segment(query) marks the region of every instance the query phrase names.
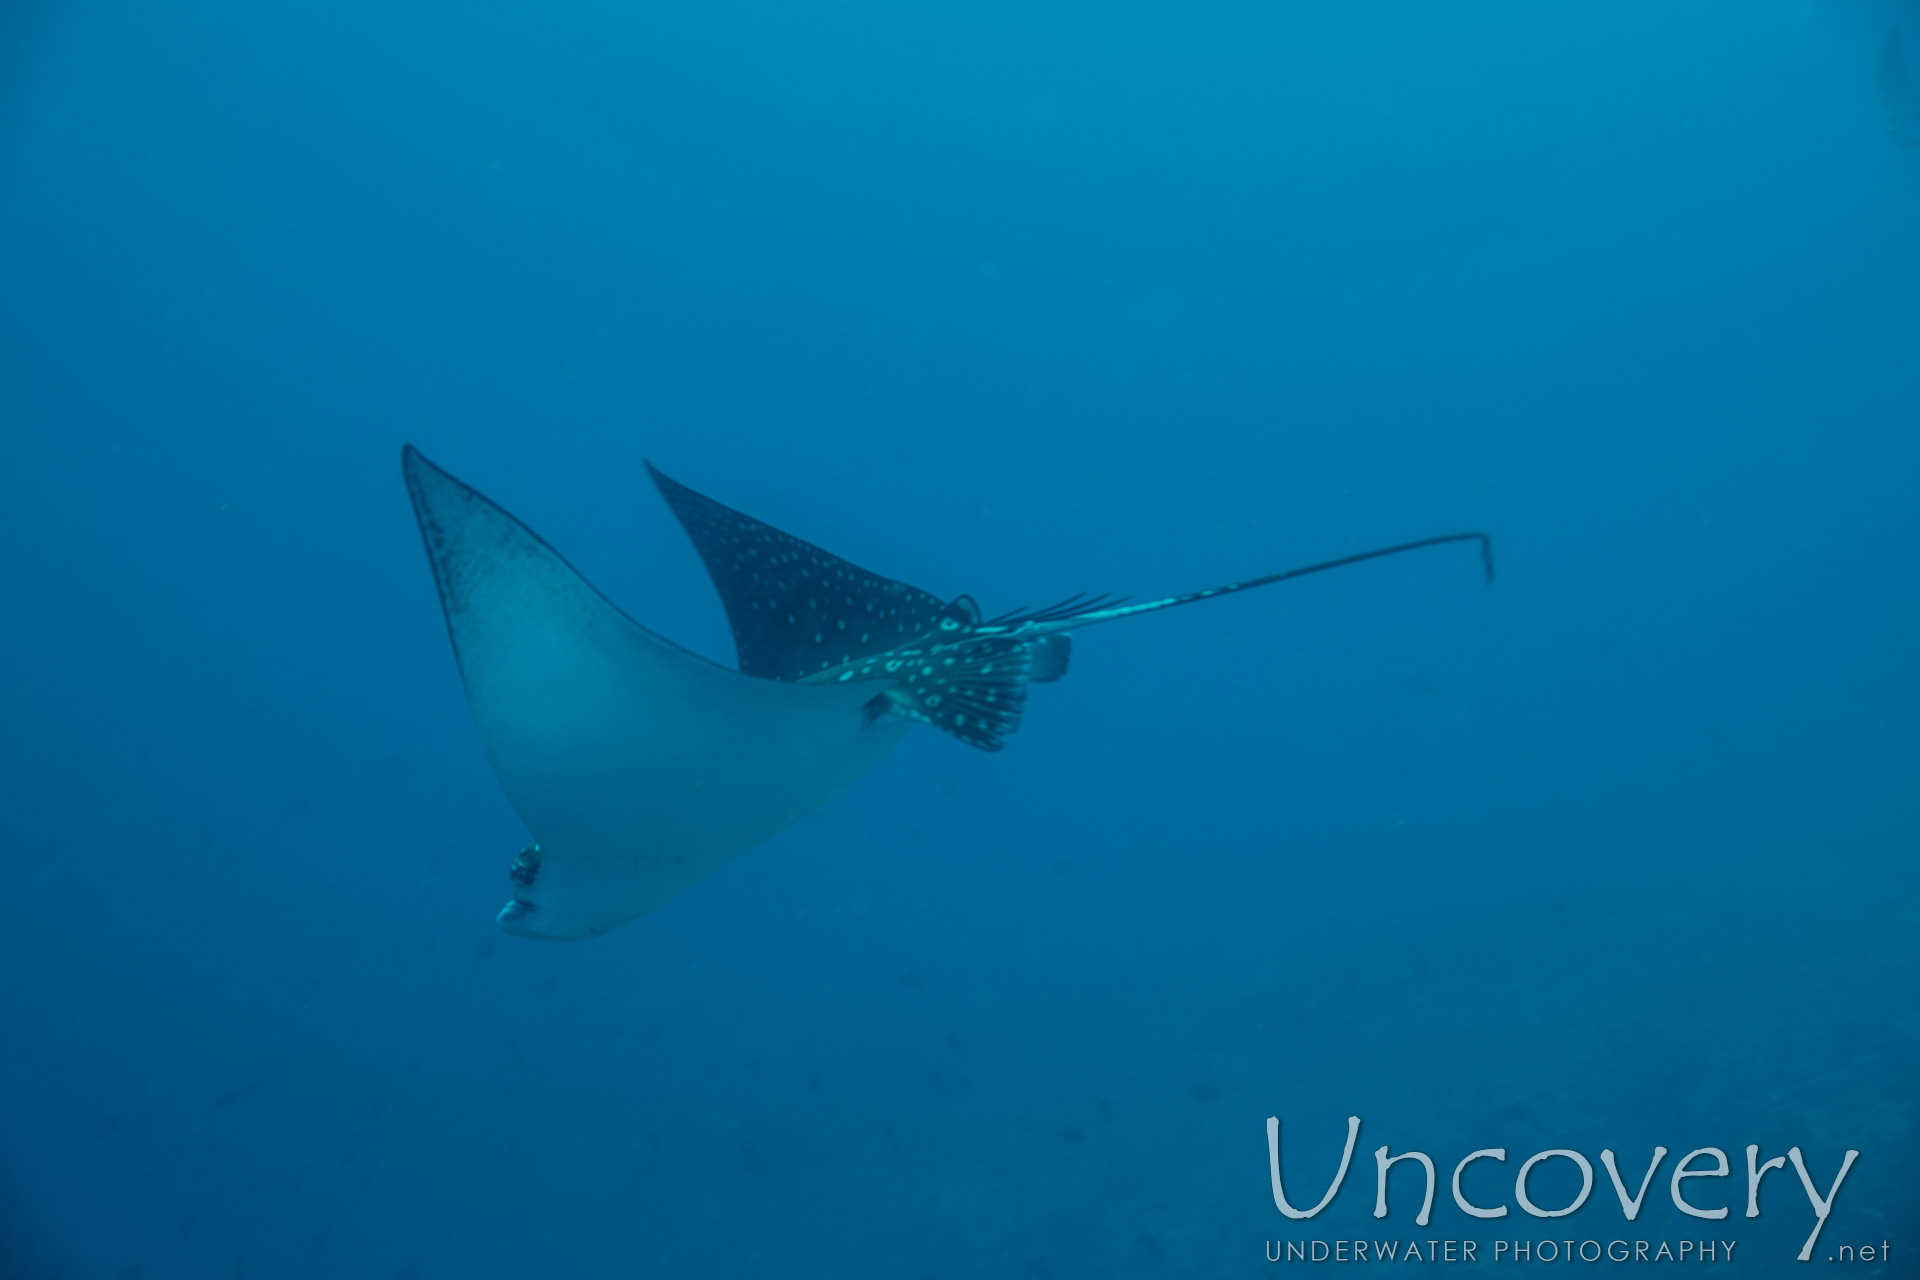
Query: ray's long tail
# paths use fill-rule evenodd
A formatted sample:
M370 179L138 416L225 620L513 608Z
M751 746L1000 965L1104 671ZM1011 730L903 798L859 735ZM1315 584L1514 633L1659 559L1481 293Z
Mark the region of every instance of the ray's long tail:
M1376 549L1216 587L1156 600L1131 604L1111 604L1061 615L1060 606L1023 616L1012 615L976 629L976 634L1018 634L1024 637L1039 637L1175 607L1373 560L1445 544L1478 542L1486 581L1494 581L1495 569L1490 536L1483 532L1473 531L1442 535Z

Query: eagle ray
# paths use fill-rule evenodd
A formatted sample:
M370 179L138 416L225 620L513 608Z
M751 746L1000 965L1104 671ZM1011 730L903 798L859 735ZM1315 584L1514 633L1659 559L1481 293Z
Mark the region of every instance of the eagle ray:
M1082 595L1051 607L985 619L970 596L947 600L868 571L649 470L709 570L732 627L741 669L730 670L670 643L622 613L523 523L407 445L402 456L403 473L435 579L456 661L486 754L510 801L534 838L509 868L512 897L496 918L505 931L530 938L573 940L594 936L657 909L701 878L795 822L860 777L920 721L985 750L997 750L1019 723L1029 686L1064 676L1070 653L1068 631L1434 545L1476 540L1492 579L1491 542L1477 531L1424 539L1138 605Z

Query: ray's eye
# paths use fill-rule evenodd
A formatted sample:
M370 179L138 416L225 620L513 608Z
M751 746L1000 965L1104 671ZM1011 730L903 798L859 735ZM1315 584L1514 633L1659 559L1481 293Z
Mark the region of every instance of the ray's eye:
M541 862L541 851L538 842L527 845L517 856L510 870L510 879L515 883L524 887L531 887L538 875Z

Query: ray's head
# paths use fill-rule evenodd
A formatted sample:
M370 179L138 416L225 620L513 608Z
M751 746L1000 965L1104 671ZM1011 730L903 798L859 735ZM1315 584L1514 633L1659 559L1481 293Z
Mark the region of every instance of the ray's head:
M496 923L509 934L535 940L572 941L585 939L603 931L582 924L573 914L554 907L545 891L549 886L542 883L542 853L540 845L536 842L528 845L518 854L508 871L514 895L496 916Z

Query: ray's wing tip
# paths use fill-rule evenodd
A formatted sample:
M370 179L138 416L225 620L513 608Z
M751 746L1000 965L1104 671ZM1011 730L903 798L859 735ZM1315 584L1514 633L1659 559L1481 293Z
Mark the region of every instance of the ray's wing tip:
M424 516L424 496L422 490L423 481L429 473L438 470L411 442L403 443L400 457L402 477L417 516Z
M405 443L401 452L401 459L403 479L417 512L423 518L437 495L449 493L473 493L471 487L434 462L411 443Z
M417 483L422 477L430 475L447 476L447 472L429 459L411 441L403 444L401 452L401 463L403 475L411 486Z
M643 465L656 488L671 504L677 496L692 491L664 472L648 459L643 459Z

